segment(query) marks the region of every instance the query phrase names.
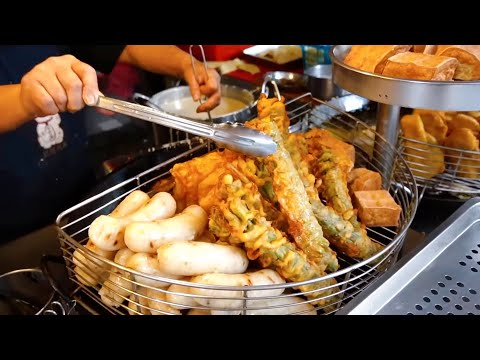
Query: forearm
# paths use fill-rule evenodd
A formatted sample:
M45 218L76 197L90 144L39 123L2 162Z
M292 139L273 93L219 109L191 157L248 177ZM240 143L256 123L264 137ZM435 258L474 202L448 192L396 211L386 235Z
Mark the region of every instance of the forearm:
M127 45L120 56L118 61L133 65L147 71L159 74L174 76L179 78L183 78L185 66L190 66L190 55L174 45Z
M24 123L32 119L32 116L27 113L21 103L20 98L20 91L21 87L19 83L12 85L4 85L0 86L0 133L11 131L22 125Z

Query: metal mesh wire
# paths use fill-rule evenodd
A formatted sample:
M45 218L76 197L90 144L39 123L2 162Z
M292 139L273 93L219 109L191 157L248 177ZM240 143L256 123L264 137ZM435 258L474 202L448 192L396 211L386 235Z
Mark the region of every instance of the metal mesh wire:
M480 193L480 152L459 149L433 144L426 143L421 141L407 138L401 135L399 138L399 149L406 162L412 171L418 185L424 187L430 191L435 192L444 192L465 194L474 196Z
M148 192L156 181L168 175L170 168L175 164L209 152L209 144L195 139L191 140L189 149L177 156L111 188L75 206L59 215L57 220L60 242L70 279L78 285L77 293L92 300L103 310L112 314L150 314L154 315L207 313L216 315L229 314L333 314L393 265L403 242L407 230L414 216L418 201L415 179L401 155L365 124L354 117L314 98L309 93L285 103L291 120L291 131L304 131L312 127L326 128L342 139L354 145L356 150L356 167L364 166L383 174L381 162L374 161L374 151L383 151L376 156L387 156L395 161L390 178L383 178L384 185L402 209L399 224L396 228L368 228L368 234L372 240L385 245L384 249L369 259L360 261L339 254L340 270L322 277L298 283L283 283L272 285L240 286L218 286L193 283L186 280L164 278L143 273L125 267L98 255L84 246L88 240L88 227L97 216L111 212L120 201L131 192L138 189ZM308 290L299 291L301 285L311 285ZM316 294L315 298L305 296Z

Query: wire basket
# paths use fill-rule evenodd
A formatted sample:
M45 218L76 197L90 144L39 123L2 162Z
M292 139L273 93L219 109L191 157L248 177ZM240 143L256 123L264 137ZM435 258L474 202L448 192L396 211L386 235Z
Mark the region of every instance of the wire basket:
M406 162L412 171L418 185L433 193L437 192L446 192L461 196L463 195L468 197L480 194L480 151L470 151L428 143L408 138L400 135L399 148Z
M89 226L97 216L111 212L125 196L137 189L148 192L155 182L167 176L172 166L208 152L210 143L191 141L191 147L181 154L109 189L63 212L57 219L61 247L70 279L78 285L76 296L82 298L86 297L94 307L111 314L215 314L332 314L340 309L394 264L417 207L418 197L415 179L402 157L391 145L377 137L371 128L353 116L312 97L308 93L285 103L292 123L290 131L301 132L313 127L326 128L344 140L354 145L356 149L356 167L363 166L384 173L371 159L374 151L371 137L381 142L375 149L380 149L383 156L388 156L395 160L393 170L388 178L383 176L384 188L388 190L402 209L398 227L392 228L368 228L368 234L372 240L384 244L383 250L366 260L360 261L338 254L340 270L317 279L294 283L280 283L273 285L241 286L221 286L207 285L149 275L127 268L96 254L86 247ZM84 271L83 277L75 273L74 251L84 256L80 262ZM300 291L298 286L314 284L317 289ZM98 294L102 287L110 296L108 302ZM313 300L308 300L306 296L314 291L319 295ZM98 283L91 286L86 284L92 277ZM336 285L329 282L332 278L336 279Z

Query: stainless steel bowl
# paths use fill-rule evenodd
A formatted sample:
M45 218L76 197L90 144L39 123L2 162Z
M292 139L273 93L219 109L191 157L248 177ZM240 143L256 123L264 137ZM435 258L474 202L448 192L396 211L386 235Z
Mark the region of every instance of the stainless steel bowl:
M249 91L240 87L231 85L221 84L222 103L211 112L213 121L217 123L230 122L244 122L252 117L252 109L256 103L253 94ZM189 119L196 120L208 120L208 116L206 112L202 113L196 113L195 109L201 104L194 102L191 96L190 90L188 86L178 86L160 92L153 95L148 101L151 104L156 108L167 113ZM239 105L239 109L234 111L223 111L222 105L229 101L234 102Z
M334 97L341 96L345 96L349 94L349 92L335 85L332 79L332 64L319 64L312 67L306 69L304 72L308 77L308 87L313 96L321 100L328 100Z

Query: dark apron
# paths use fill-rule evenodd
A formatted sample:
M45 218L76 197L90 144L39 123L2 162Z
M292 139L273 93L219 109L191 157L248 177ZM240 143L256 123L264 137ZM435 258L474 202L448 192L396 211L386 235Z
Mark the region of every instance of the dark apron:
M60 212L75 204L88 189L93 186L95 180L87 151L87 139L84 119L85 111L74 114L63 113L59 116L30 121L14 131L0 135L0 188L2 192L0 203L0 242L10 240L39 228L53 223ZM19 83L23 75L36 65L50 56L62 55L56 46L26 45L24 46L0 46L0 84Z

